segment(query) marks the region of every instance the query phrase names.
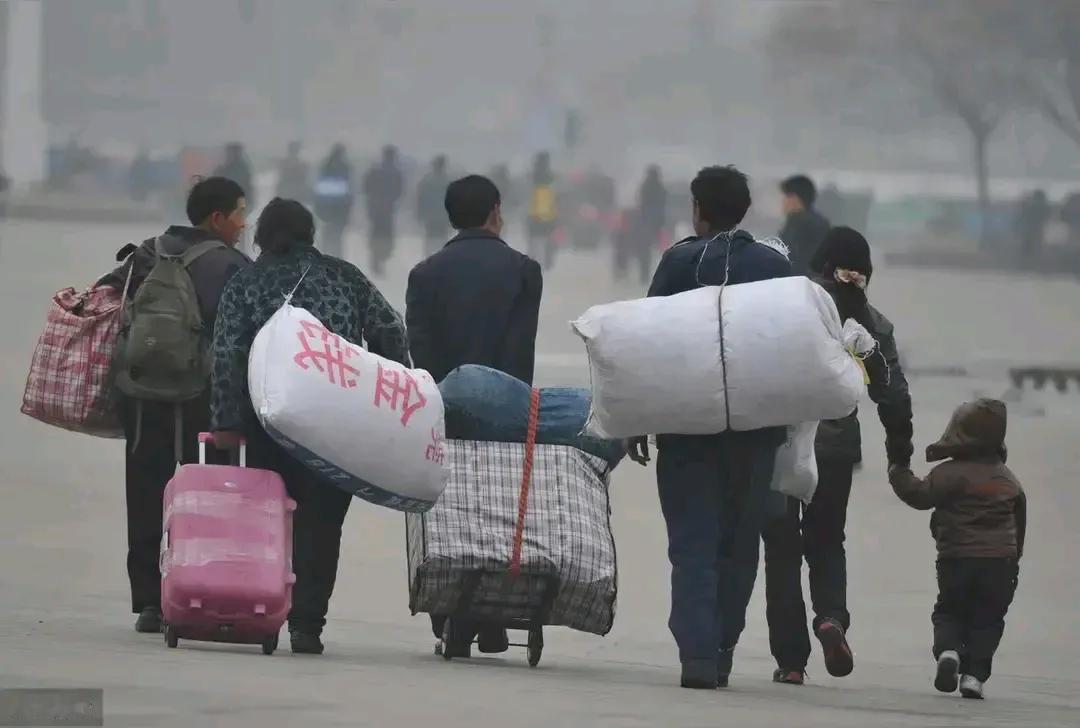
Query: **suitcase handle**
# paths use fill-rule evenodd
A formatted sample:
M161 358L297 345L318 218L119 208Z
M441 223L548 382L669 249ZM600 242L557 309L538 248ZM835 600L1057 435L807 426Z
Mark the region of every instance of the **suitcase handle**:
M198 434L199 450L199 464L206 464L206 447L207 443L216 445L215 439L213 433L206 432L202 432ZM241 436L239 446L239 467L246 467L247 439Z

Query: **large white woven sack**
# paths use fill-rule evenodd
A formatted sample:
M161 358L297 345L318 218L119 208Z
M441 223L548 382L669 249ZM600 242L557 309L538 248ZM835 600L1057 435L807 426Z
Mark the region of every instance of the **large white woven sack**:
M328 331L310 312L286 304L261 328L251 348L248 374L249 388L254 409L267 432L301 462L337 486L368 501L397 510L413 512L427 511L443 492L449 475L445 451L444 406L437 386L427 371L411 369L376 355Z
M586 429L595 435L614 439L649 434L712 434L730 429L741 431L843 417L855 409L863 386L862 370L842 344L842 327L835 305L826 290L802 276L729 286L702 288L675 295L619 302L592 307L571 326L587 345L592 379L593 406ZM720 323L721 300L723 313L723 346Z

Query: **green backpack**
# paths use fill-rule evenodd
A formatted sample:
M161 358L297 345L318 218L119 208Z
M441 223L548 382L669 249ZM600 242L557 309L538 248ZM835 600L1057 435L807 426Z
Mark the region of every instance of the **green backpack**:
M195 244L180 256L166 253L159 237L154 244L155 264L128 306L117 344L115 363L116 386L124 394L136 400L180 404L196 398L206 390L209 373L209 340L200 311L195 286L187 269L202 255L225 246L221 241L206 241Z

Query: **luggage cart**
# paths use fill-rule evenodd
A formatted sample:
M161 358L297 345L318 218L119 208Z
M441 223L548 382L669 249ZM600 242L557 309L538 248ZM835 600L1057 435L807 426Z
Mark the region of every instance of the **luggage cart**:
M505 572L488 572L477 570L466 573L458 606L452 614L446 617L442 637L435 645L435 654L449 661L455 658L470 658L473 641L470 634L467 644L462 645L463 639L456 633L469 627L461 627L462 622L474 623L481 622L487 625L495 625L510 630L527 632L527 640L525 644L511 642L510 647L525 647L529 666L535 668L540 663L544 646L543 626L548 620L559 586L559 579L551 575L509 574ZM532 611L531 616L523 618L500 618L491 614L498 614L512 599L502 599L483 596L478 597L479 588L485 576L503 582L514 579L538 579L542 584L540 600L527 611ZM509 597L509 590L499 590L500 593Z
M447 661L471 657L475 623L526 633L526 639L510 645L526 648L529 666L538 666L544 650L544 626L557 625L598 635L607 634L613 623L617 582L615 547L610 525L609 468L604 459L561 445L536 445L536 435L540 394L533 390L526 443L450 440L447 447L452 473L446 492L429 512L406 514L406 542L411 613L425 613L445 619L441 627L435 619L436 639L435 654ZM528 547L524 548L527 522L531 523ZM533 465L537 466L538 481L533 483Z

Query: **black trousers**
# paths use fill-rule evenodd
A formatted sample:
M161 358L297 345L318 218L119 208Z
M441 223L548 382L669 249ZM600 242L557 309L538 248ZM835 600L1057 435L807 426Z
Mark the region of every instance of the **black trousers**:
M939 593L932 617L934 632L933 652L935 659L944 651L955 650L961 656L960 672L985 682L991 675L993 657L999 645L1005 627L1004 618L1013 600L1018 581L1018 562L1012 558L954 558L937 561Z
M160 581L159 557L162 534L164 489L176 470L176 406L148 401L141 404L141 425L137 414L139 405L129 400L121 403L121 413L126 435L125 480L128 547L127 568L130 584L132 612L137 613L146 608L160 607ZM207 398L203 397L181 407L181 463L198 463L197 434L209 428L209 407ZM208 454L209 462L228 462L212 450Z
M249 434L249 465L276 471L282 476L289 494L297 503L293 524L293 568L296 578L293 590L293 604L288 620L290 629L319 635L325 625L329 602L335 587L343 523L353 496L321 478L293 458L260 430Z
M802 588L801 570L804 556L809 568L809 579L815 631L824 619L835 619L846 631L850 626L850 615L847 609L847 582L845 542L846 515L852 483L854 465L844 461L818 461L819 483L811 503L804 507L799 501L789 498L786 513L768 524L764 530L767 616L771 651L779 667L788 670L804 670L809 659L811 647Z

